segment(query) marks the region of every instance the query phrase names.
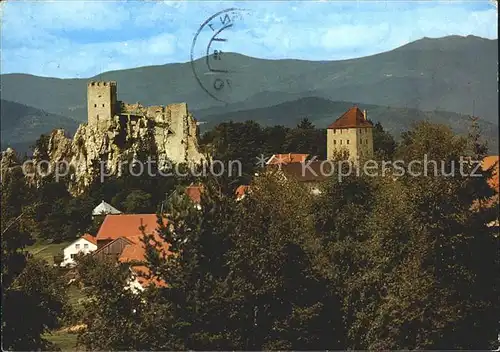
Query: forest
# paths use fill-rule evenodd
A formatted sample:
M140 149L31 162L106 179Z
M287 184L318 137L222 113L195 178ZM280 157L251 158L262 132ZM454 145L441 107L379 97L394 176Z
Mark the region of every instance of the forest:
M255 155L281 153L305 153L325 159L326 133L304 118L294 129L281 126L263 127L254 121L221 123L201 137L201 146L218 160L242 160L244 174L238 178L208 176L204 179L135 177L127 174L100 182L98 177L82 195L70 195L65 184L47 176L36 186L27 183L19 166L3 171L1 189L2 273L2 345L5 350L59 350L49 334L67 326L85 326L76 333L79 350L293 350L494 349L498 347L499 286L498 227L487 226L498 217L498 203L487 202L497 193L487 184L493 169L481 171L483 177L455 176L365 176L331 177L321 184L322 194L312 195L301 182L280 179L268 172L255 177ZM126 265L81 255L72 276L86 294L81 305L70 304L66 273L29 253L27 248L37 241L61 242L88 233L95 234L100 224L91 218L91 211L103 199L127 213L158 213L158 232L170 246L168 257L158 253L149 233L143 233L147 251L146 265L154 276L167 282L167 288L151 287L139 295L123 289L129 272ZM426 155L450 166L464 155L480 161L488 153L477 126L472 125L468 137L456 135L448 126L423 121L416 124L397 141L377 123L374 128L375 159L412 161ZM180 191L194 181L205 184L200 209L195 209ZM249 184L253 191L241 201L235 201L234 190L240 184ZM40 151L46 148L46 138L42 136L35 145ZM168 214L169 227L161 223L163 213ZM151 156L146 149L140 156Z

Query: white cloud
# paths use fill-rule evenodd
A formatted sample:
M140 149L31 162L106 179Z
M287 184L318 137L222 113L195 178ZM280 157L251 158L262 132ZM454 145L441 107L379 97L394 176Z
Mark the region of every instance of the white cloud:
M4 24L15 29L25 28L29 30L40 30L44 31L56 29L65 30L84 29L103 30L121 27L125 22L129 21L130 13L126 8L113 1L79 1L72 0L68 1L50 1L28 2L9 2L4 5Z
M49 52L39 48L31 48L23 47L5 52L2 57L3 64L15 62L16 64L26 68L26 72L44 76L67 77L89 77L110 69L120 69L146 65L171 62L176 49L177 40L174 35L166 33L143 40L135 40L107 43L94 43L79 45L73 44L65 40L55 44L56 49Z
M74 1L45 2L9 2L2 7L2 72L25 72L45 76L68 77L88 77L105 70L187 61L193 36L201 23L212 14L229 7L249 8L252 12L244 17L243 26L235 26L226 51L235 51L251 56L267 58L288 58L326 60L351 58L389 50L425 36L466 35L472 34L488 38L497 38L497 12L493 6L476 7L468 3L436 3L368 2L363 4L348 2L255 2L241 3L231 2L153 1L137 2L87 1Z

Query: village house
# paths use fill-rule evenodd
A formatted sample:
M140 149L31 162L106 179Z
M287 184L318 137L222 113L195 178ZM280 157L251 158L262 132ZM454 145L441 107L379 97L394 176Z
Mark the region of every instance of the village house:
M79 253L87 254L97 250L97 238L89 234L85 234L85 235L76 240L72 243L63 249L63 257L60 266L64 267L69 266L75 265L74 257ZM104 217L109 214L121 214L121 212L109 204L102 200L102 202L93 209L92 214L92 218L94 219L98 217Z
M114 214L106 216L98 231L96 238L99 251L100 251L107 245L105 253L112 255L118 253L111 247L107 246L111 243L121 238L125 238L142 235L143 231L139 228L143 227L145 233L151 233L156 232L158 225L157 214L122 214L112 215Z
M316 195L321 194L320 188L320 184L328 178L331 173L332 165L331 163L323 163L323 161L311 161L307 163L307 167L305 167L303 163L294 163L278 165L270 165L268 169L280 176L285 180L293 179L299 182L308 188L312 194Z
M129 244L125 246L122 252L118 257L118 262L130 265L128 266L131 274L126 288L136 292L145 290L151 283L157 287L165 287L168 285L163 281L153 276L145 264L146 264L146 251L142 236L135 236L127 238ZM152 239L151 244L156 246L161 253L166 255L170 255L169 246L158 234L154 233L153 235L154 241Z
M289 154L275 154L271 156L268 160L266 164L269 165L278 165L294 163L301 163L305 161L306 161L309 156L309 154L288 153Z
M357 106L353 106L327 127L327 160L331 160L344 155L355 165L361 161L371 159L374 153L373 138L373 125L367 118L367 110L361 111ZM294 179L309 188L312 194L317 195L321 194L320 186L322 182L332 175L334 164L320 160L308 161L309 154L287 153L289 154L275 154L267 161L267 169L275 172L285 180ZM488 156L483 160L482 165L485 170L495 165L495 170L489 182L490 186L498 192L495 196L483 204L483 206L493 206L499 203L499 189L498 156ZM499 226L498 219L487 226Z
M373 155L373 136L372 132L373 126L371 122L367 120L367 115L366 110L362 112L357 106L353 106L327 127L327 160L331 160L340 155L346 155L349 161L354 163L371 158ZM320 184L334 173L334 164L319 160L308 161L310 154L289 153L287 154L275 154L267 161L267 169L276 171L284 179L294 179L303 184L309 189L312 194L317 195L321 194Z
M103 216L112 214L117 215L115 214L119 214L123 213L109 204L102 200L102 202L97 206L93 209L92 214L93 218L100 216Z
M59 266L64 267L70 267L76 265L74 259L77 254L87 254L97 250L97 241L95 237L89 234L86 234L79 238L63 249L63 259Z
M126 288L131 289L135 292L144 290L148 285L153 284L160 287L165 287L166 283L153 278L148 277L149 271L145 270L146 254L145 246L142 240L145 234L152 235L155 241L151 241L151 244L159 243L158 250L166 254L169 254L168 250L169 246L158 234L158 219L156 214L123 214L119 215L107 215L96 236L98 249L92 255L102 258L110 257L120 263L128 264L131 275ZM167 225L167 220L165 219L164 225Z
M145 246L142 240L143 232L152 235L155 241L159 245L158 249L166 255L170 254L169 245L162 240L158 233L157 214L112 214L116 209L103 203L101 208L111 212L105 218L95 239L82 237L67 248L69 257L74 256L77 242L94 241L94 247L87 246L86 249L92 250L94 255L101 257L111 257L118 262L129 265L130 278L126 288L136 292L142 291L151 284L159 287L167 287L166 283L152 276L146 265L146 255ZM361 112L356 106L346 112L327 128L327 154L330 160L342 153L347 156L351 162L355 163L361 159L370 158L373 154L372 124L366 120L366 112ZM334 164L320 160L308 161L309 154L287 153L289 154L275 154L267 161L267 171L276 172L284 181L293 179L308 187L313 194L321 194L320 185L333 174ZM489 156L482 161L484 170L495 164L495 171L493 177L489 180L490 186L498 191L494 198L487 202L486 206L493 206L498 203L499 184L498 179L498 156ZM194 205L195 209L201 209L201 200L204 189L203 184L193 184L185 188L184 194ZM244 199L251 191L251 185L240 185L235 192L236 201ZM492 226L498 226L498 220L487 225ZM303 166L307 161L307 167Z

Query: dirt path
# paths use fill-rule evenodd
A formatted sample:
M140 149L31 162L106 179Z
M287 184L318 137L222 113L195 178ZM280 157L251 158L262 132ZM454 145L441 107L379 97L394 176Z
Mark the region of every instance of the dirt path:
M86 328L88 326L85 324L78 324L80 325L76 325L69 327L68 327L58 330L58 332L70 332L72 333L77 332L81 330Z
M37 250L32 252L33 255L35 255L48 248L48 246L45 246Z

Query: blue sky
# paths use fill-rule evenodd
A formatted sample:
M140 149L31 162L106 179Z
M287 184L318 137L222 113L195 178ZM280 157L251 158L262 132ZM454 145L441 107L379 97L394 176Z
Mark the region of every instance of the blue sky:
M200 25L216 12L233 7L249 9L227 35L224 51L236 52L255 57L272 59L287 58L318 60L337 60L370 55L389 50L423 37L440 37L448 35L474 35L492 39L497 39L497 11L490 1L406 1L261 1L243 2L221 1L95 1L58 0L54 1L9 1L1 3L2 37L1 73L24 73L62 78L76 77L84 79L105 71L151 65L189 61L193 38ZM204 40L201 36L194 54L201 56Z

